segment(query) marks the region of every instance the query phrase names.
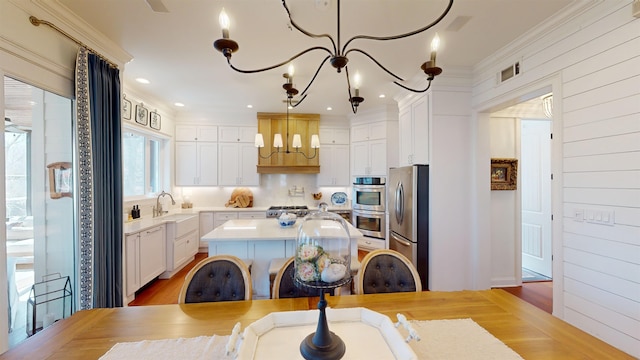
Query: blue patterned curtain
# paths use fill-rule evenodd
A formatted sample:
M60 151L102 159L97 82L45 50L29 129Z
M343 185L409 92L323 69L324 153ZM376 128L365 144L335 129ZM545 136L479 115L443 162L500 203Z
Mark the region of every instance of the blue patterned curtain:
M77 127L79 170L80 262L80 309L122 306L123 294L122 263L122 234L123 228L122 199L121 132L121 90L118 70L96 55L81 47L78 53L76 69Z

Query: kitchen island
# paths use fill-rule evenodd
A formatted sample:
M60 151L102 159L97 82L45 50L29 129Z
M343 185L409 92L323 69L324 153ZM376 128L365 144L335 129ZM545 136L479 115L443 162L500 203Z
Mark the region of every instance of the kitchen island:
M209 256L221 254L228 254L236 256L242 259L252 259L251 273L254 298L269 298L269 266L272 259L281 259L294 256L296 247L297 224L291 227L281 227L276 219L234 219L226 222L212 231L202 236L200 240L209 242ZM359 269L360 264L357 259L357 247L358 241L363 235L352 225L347 223L349 232L352 258L351 265L351 270L353 274Z

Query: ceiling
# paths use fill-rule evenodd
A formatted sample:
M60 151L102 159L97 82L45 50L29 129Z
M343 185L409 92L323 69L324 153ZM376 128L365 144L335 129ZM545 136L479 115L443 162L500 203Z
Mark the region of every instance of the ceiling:
M230 38L238 42L240 49L232 56L232 64L243 69L255 69L278 63L311 46L331 46L327 39L310 39L291 28L280 0L57 0L127 51L135 59L124 66L125 86L150 94L166 104L185 103L185 107L176 109L180 116L195 119L217 118L214 114L246 111L285 112L285 93L282 87L286 65L269 71L256 74L240 74L230 69L224 58L211 44L222 35L217 20L223 6L231 19ZM428 59L430 41L437 30L442 41L437 60L445 75L457 69L469 69L560 10L574 0L455 0L450 13L432 29L406 39L387 41L357 40L349 46L365 50L391 71L408 80L422 79L424 75L418 67ZM341 5L341 42L357 34L385 36L411 31L433 21L446 8L447 0L344 0ZM350 114L345 73L338 74L327 62L309 91L309 96L293 112L343 116ZM351 74L358 70L363 79L360 94L365 100L360 109L394 101L394 97L408 93L392 83L392 78L362 54L352 53L348 67ZM287 2L295 22L309 32L336 34L336 0L292 0ZM327 53L315 50L294 61L296 69L294 84L302 91ZM147 78L151 84L141 86L133 80L138 77ZM164 6L167 12L155 11ZM466 16L469 20L460 26Z

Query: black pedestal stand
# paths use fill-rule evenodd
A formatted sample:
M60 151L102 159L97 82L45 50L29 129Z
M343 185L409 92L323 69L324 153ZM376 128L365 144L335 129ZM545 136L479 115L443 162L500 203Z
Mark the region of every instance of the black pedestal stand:
M318 303L318 308L320 312L316 332L309 335L301 342L300 347L301 355L308 360L336 360L340 359L344 356L346 349L344 342L336 335L332 332L330 332L328 327L325 310L327 305L324 290L321 290L320 299Z

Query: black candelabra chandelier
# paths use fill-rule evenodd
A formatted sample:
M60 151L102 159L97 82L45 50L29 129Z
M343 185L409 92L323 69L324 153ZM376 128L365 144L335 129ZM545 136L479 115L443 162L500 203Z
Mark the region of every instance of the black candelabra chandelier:
M329 54L322 60L315 73L301 94L302 98L298 104L306 97L308 90L313 83L324 64L328 61L339 73L345 69L349 99L353 113L357 113L358 106L365 100L359 93L359 74L354 75L354 92L352 96L352 89L348 66L349 60L347 56L352 52L357 52L363 54L395 79L393 83L407 90L414 92L425 92L430 88L431 82L436 76L442 73L442 69L436 66L436 54L440 39L436 33L431 45L430 59L422 64L421 68L426 75L428 83L426 88L421 90L411 88L400 83L406 81L392 72L384 66L372 56L363 50L356 48L348 48L353 41L361 39L384 41L406 38L423 32L438 24L449 12L453 4L453 0L449 0L447 7L434 21L416 30L397 35L385 36L355 35L351 38L341 47L340 11L341 7L340 0L337 0L337 27L336 40L330 34L314 34L300 27L293 19L285 0L282 0L282 4L293 27L305 35L312 38L328 38L332 45L332 49L321 46L310 47L279 63L262 68L250 70L240 69L234 66L231 62L232 54L237 51L239 47L237 42L229 38L229 19L223 8L219 18L222 29L223 38L217 40L213 43L214 47L224 55L230 67L234 70L241 73L256 73L274 69L291 62L304 54L317 50L325 51Z

